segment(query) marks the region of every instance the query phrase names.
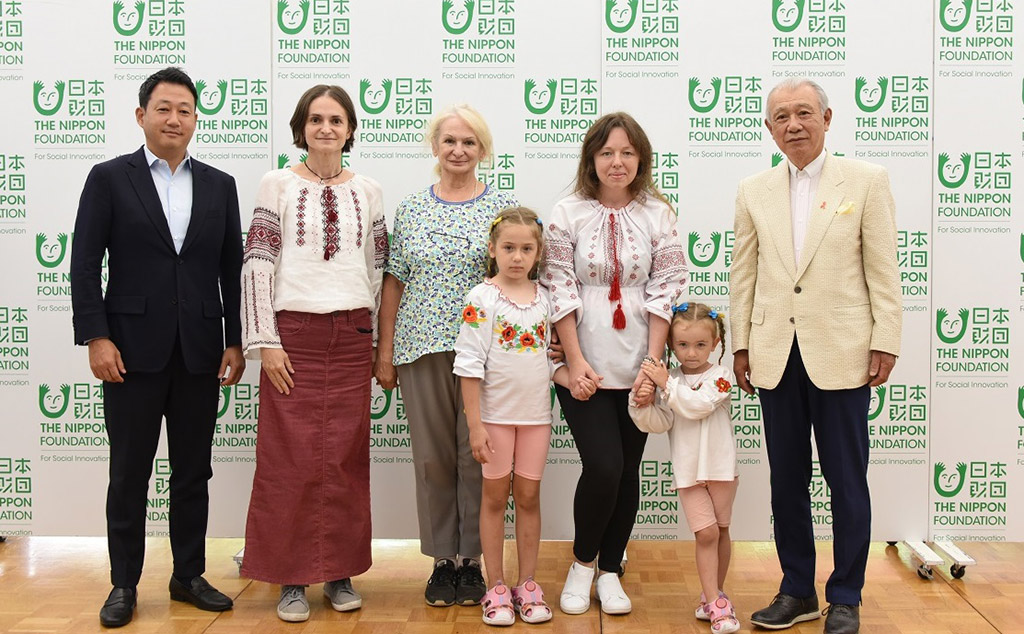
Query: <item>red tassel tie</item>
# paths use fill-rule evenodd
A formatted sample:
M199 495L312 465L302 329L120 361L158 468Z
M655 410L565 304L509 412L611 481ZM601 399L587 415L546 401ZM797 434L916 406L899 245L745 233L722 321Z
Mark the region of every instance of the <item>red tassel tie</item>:
M613 314L613 320L612 324L614 329L621 330L625 329L626 325L626 319L621 304L620 263L617 250L616 235L615 217L614 213L609 213L609 243L611 248L613 259L613 273L608 300L617 302L617 306Z

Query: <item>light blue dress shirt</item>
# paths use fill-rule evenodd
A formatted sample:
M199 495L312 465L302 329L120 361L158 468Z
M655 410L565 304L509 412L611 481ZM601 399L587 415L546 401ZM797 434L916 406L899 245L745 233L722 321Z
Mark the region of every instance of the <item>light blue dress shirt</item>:
M168 162L154 155L146 145L144 150L153 180L171 235L176 252L180 253L190 221L193 199L193 177L188 153L172 175Z

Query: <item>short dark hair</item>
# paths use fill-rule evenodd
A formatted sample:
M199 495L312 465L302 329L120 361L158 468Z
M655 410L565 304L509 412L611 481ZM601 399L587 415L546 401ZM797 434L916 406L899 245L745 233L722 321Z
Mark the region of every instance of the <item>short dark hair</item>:
M355 131L357 127L357 117L353 101L345 90L339 86L321 84L312 87L303 93L296 106L290 121L294 146L304 150L309 150L304 134L304 130L312 102L319 97L326 96L330 97L342 106L347 116L350 134L341 151L348 153L355 142Z
M146 109L151 96L157 85L161 83L166 83L184 86L189 89L193 97L194 105L198 103L198 94L195 85L187 73L180 68L174 66L165 68L150 75L141 85L139 91L139 107Z

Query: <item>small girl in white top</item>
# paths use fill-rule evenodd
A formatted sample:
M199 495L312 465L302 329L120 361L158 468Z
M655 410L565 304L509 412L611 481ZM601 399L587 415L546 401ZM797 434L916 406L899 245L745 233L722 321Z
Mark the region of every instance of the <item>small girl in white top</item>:
M721 344L720 364L725 348L725 324L723 315L703 304L684 303L672 308L668 343L680 366L669 371L664 364L649 357L642 363L642 370L659 389L659 396L652 405L640 408L630 405L630 414L639 429L653 434L668 431L673 471L673 487L677 489L688 524L695 535L696 564L703 591L696 612L697 619L710 620L713 634L735 633L740 627L730 600L723 591L731 554L729 527L738 483L735 447L730 418L731 389L735 379L732 370L708 360L712 351ZM642 397L645 390L641 388L637 396Z
M512 625L517 611L526 623L548 622L553 614L545 602L541 588L534 580L540 537L540 481L545 466L551 430L550 367L547 354L549 329L547 296L535 281L543 247L542 224L533 211L518 206L501 211L492 223L488 248L488 279L468 293L455 349L454 372L460 379L473 456L482 466L484 480L479 525L489 589L482 601L484 623L491 625ZM516 539L521 583L510 589L503 582L504 513L511 487L516 509ZM554 380L565 386L569 371L562 365L555 373Z

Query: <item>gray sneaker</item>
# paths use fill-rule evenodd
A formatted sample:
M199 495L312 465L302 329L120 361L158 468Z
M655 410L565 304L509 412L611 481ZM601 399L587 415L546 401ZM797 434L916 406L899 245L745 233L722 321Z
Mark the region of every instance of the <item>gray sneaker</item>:
M325 596L329 599L333 608L337 611L342 612L355 610L360 608L362 604L362 599L360 594L354 590L350 578L345 578L341 580L326 582L323 588Z
M302 622L308 620L310 613L309 604L305 595L305 586L287 585L281 587L281 594L277 609L277 614L280 619L287 622Z

